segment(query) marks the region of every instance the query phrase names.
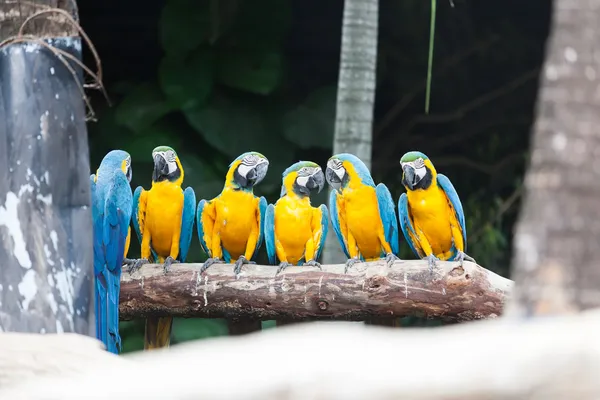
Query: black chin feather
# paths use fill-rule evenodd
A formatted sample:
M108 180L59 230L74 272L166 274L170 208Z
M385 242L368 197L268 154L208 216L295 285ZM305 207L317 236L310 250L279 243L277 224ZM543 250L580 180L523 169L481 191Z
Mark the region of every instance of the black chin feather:
M171 182L177 181L181 176L181 171L178 166L175 171L173 173L167 174L166 175L161 173L155 168L153 172L152 178L153 182L161 182L167 180Z
M415 185L413 190L420 189L426 189L430 187L432 183L432 178L433 176L431 171L426 165L426 173L424 178L422 179Z

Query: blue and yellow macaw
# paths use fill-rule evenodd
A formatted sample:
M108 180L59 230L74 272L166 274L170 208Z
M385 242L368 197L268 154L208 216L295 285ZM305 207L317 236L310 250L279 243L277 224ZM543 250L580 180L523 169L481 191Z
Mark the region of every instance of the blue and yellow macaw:
M263 180L268 170L269 163L266 157L256 152L248 152L239 156L230 164L222 192L216 197L209 201L203 200L199 202L196 215L198 235L202 247L209 257L201 268L201 273L215 263L230 262L235 259L234 272L237 276L240 272L243 264L255 263L251 260L260 247L263 239L263 228L267 203L264 197L259 198L253 194L253 187Z
M283 173L282 185L280 197L275 205L271 204L267 207L264 228L264 235L267 252L270 263L274 265L279 259L280 263L277 273L291 265L308 265L320 268L319 258L322 252L328 228L328 211L326 206L312 207L310 200L310 193L316 190L318 194L323 188L325 181L324 175L320 167L314 162L300 161L287 168Z
M133 201L133 213L132 218L135 231L141 244L141 257L144 262L151 260L158 263L163 263L165 273L169 272L172 263L184 262L190 247L193 229L196 199L194 190L189 186L183 191L181 187L184 177L184 170L175 150L167 146L159 146L154 149L152 153L154 164L151 190L145 190L140 186L136 188ZM169 346L173 317L146 318L145 339L145 349L149 349ZM131 272L140 266L135 266Z
M427 261L431 272L437 260L459 261L462 265L463 260L476 261L466 254L467 235L464 212L458 195L453 185L445 175L437 173L432 163L426 155L417 151L412 151L405 153L400 162L403 170L402 183L408 191L400 196L398 204L400 226L411 249L415 255Z
M382 182L376 186L366 165L356 156L348 153L343 153L332 156L328 161L326 171L326 180L333 189L330 194L329 208L333 227L343 250L348 258L346 265L346 270L357 262L374 260L384 258L390 267L398 259L399 246L398 229L394 203L389 189Z
M96 337L104 343L108 351L118 354L121 348L121 341L119 333L119 297L122 266L130 244L130 229L129 225L132 211L132 194L130 183L132 175L131 158L127 152L120 150L112 150L104 157L96 173L90 176L92 209L95 289Z

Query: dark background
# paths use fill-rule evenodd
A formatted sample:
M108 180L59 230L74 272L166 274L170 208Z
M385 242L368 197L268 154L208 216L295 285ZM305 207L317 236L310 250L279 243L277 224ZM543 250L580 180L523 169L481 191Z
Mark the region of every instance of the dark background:
M128 151L133 157L133 186L150 187L152 165L151 150L158 145L168 145L176 149L185 169L185 184L194 187L198 199L215 197L220 191L228 164L243 151L256 150L270 158L269 175L255 191L273 203L278 197L282 171L292 163L304 158L324 165L332 150L343 1L273 0L107 0L79 2L81 23L102 58L103 80L113 106L109 107L101 93L90 93L98 122L89 122L91 163L94 170L108 150L118 148ZM419 150L428 155L438 170L451 179L463 202L467 219L468 251L482 266L508 277L513 227L518 211L530 130L533 122L539 74L549 29L551 2L541 0L492 2L475 0L438 0L430 114L424 114L430 11L429 0L380 0L379 42L372 171L375 182L385 182L396 200L401 193L399 158L408 150ZM175 319L172 343L203 337L228 334L224 320ZM121 330L125 352L143 348L143 321L122 322ZM201 261L205 258L195 236L187 262ZM405 326L432 325L414 318L406 318ZM134 237L129 256L139 255L139 245ZM403 241L401 258L414 258ZM88 51L85 64L95 65ZM324 192L313 203L325 202Z

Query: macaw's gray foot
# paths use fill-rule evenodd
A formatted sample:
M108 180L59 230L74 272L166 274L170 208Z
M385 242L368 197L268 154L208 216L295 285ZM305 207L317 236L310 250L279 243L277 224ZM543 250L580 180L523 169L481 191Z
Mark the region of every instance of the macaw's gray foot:
M386 263L388 267L391 267L394 263L395 261L400 260L399 257L398 257L392 253L387 253L385 257Z
M344 273L347 273L348 269L354 266L356 263L360 263L361 261L358 257L355 257L348 259L345 264L346 264Z
M170 272L171 268L171 265L174 263L179 263L179 261L170 256L168 256L165 260L164 265L163 263L164 273L166 273Z
M429 271L431 273L433 273L433 270L436 265L436 262L440 260L432 254L428 256L423 258L424 261L425 259L428 263Z
M149 263L149 260L145 258L134 259L124 258L123 260L123 264L129 266L128 271L130 275L137 271L145 264Z
M313 259L309 260L303 265L315 267L321 270L322 270L321 264L315 260Z
M288 267L292 265L288 262L285 261L280 263L278 268L276 272L276 276L278 274Z
M251 262L245 258L245 256L241 255L235 263L234 268L234 273L236 276L236 277L240 274L242 266L245 264L250 264Z
M471 257L462 251L459 250L457 253L454 261L458 261L460 266L462 267L463 265L463 261L466 260L475 263L477 263L475 259Z
M203 265L200 269L200 273L202 273L208 269L208 268L214 264L219 264L224 263L224 261L217 257L212 257L214 258L209 258L205 261Z

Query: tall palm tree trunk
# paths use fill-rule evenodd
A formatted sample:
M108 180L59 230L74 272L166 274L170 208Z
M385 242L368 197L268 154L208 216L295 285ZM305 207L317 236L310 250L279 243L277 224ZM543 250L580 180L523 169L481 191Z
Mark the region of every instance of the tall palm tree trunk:
M338 84L335 127L333 147L333 154L344 152L351 153L362 159L369 168L371 164L372 142L372 127L376 77L379 0L345 0L344 5L340 62ZM326 241L323 256L323 263L327 264L344 263L346 258L330 225Z
M600 200L600 119L598 89L600 78L600 66L597 56L600 52L600 43L594 34L600 24L600 0L577 1L567 0L555 0L552 31L547 44L547 51L538 99L537 117L533 132L530 167L526 173L524 202L514 238L513 276L517 284L513 298L506 312L507 316L524 316L567 313L600 306Z

